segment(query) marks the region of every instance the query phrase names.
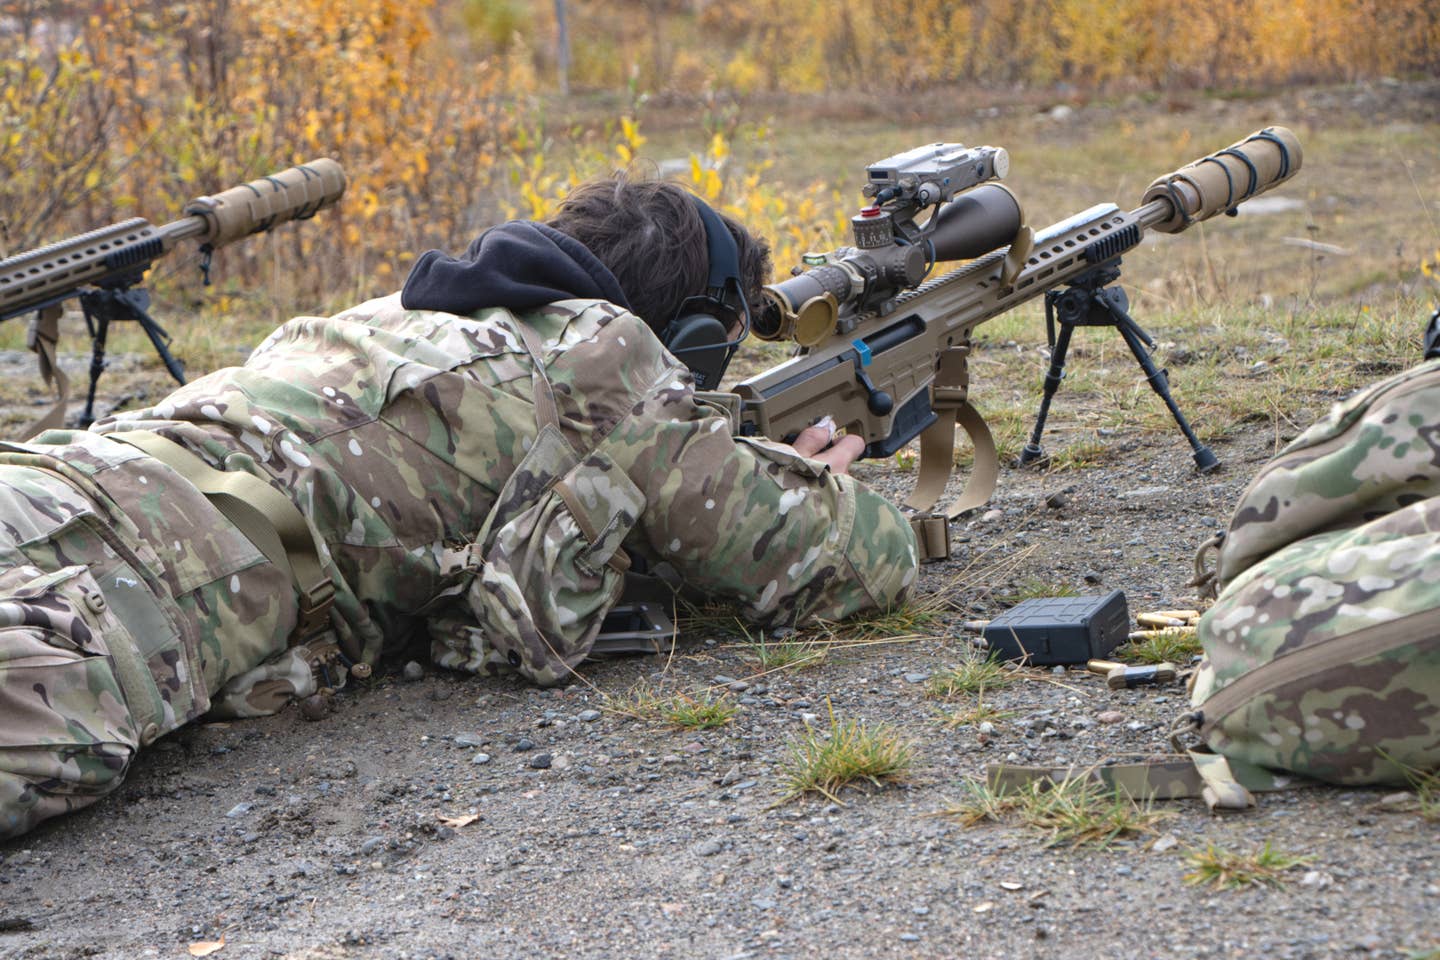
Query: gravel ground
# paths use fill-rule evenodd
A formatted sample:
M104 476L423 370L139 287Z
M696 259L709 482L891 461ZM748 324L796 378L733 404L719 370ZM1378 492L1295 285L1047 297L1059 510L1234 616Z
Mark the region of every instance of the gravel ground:
M1187 703L1182 685L1114 692L1085 672L1045 673L986 696L987 705L1013 713L984 731L937 722L947 704L925 696L925 678L962 660L970 645L960 623L1003 610L1002 598L1033 582L1103 593L1123 589L1132 612L1193 605L1192 552L1223 522L1241 488L1283 439L1264 416L1215 446L1225 469L1198 477L1179 434L1109 437L1096 466L1052 475L1004 469L992 504L958 530L956 558L923 570L920 595L946 597L950 610L923 638L833 651L820 667L759 675L751 650L731 634L691 628L674 659L640 658L589 665L583 683L554 692L394 663L316 723L294 711L252 722L199 725L166 738L138 759L125 786L99 805L0 846L0 958L182 957L224 939L216 958L722 957L1281 957L1440 957L1440 825L1383 801L1385 792L1319 788L1264 796L1250 812L1213 818L1198 799L1158 805L1167 815L1150 835L1099 849L1052 848L1020 825L965 826L938 813L990 762L1062 764L1165 749L1167 728ZM782 804L782 766L809 723L826 724L828 707L837 719L892 724L917 752L912 777L900 786ZM603 694L622 694L643 680L666 691L725 686L740 708L725 728L692 733L603 711ZM1246 853L1266 844L1310 860L1286 873L1287 885L1219 892L1185 883L1186 851L1212 844ZM116 355L102 412L122 393L139 398L168 387L149 362ZM1387 97L1374 113L1433 118L1440 101L1434 85ZM861 465L858 475L899 496L912 477L891 466ZM33 378L29 354L1 354L0 374ZM988 382L1015 351L985 353ZM0 409L0 422L20 423L39 409ZM69 358L83 388L84 356Z
M1198 800L1161 804L1168 816L1151 836L1100 850L1051 848L1019 825L964 826L937 813L990 761L1057 763L1163 749L1166 727L1186 702L1181 685L1111 693L1097 677L1041 672L986 699L1012 714L986 733L938 724L942 703L925 696L924 677L959 661L968 645L958 622L1002 609L997 597L1031 579L1127 593L1131 612L1190 604L1191 551L1213 529L1275 442L1268 426L1216 446L1226 469L1197 477L1179 434L1109 446L1103 467L1047 475L1006 469L991 508L962 527L956 559L924 569L923 592L945 592L955 609L934 637L834 652L821 667L759 676L746 648L729 635L694 631L671 661L645 657L590 666L585 682L557 692L397 665L364 690L341 696L329 719L307 722L296 709L261 721L196 726L173 735L139 758L125 786L100 805L0 847L0 957L184 957L193 943L225 941L218 958L622 957L979 956L1090 957L1407 957L1436 949L1440 886L1436 823L1380 805L1381 793L1323 788L1263 797L1255 811L1212 818ZM917 749L914 777L901 786L781 804L780 763L827 702L837 718L892 723ZM741 709L726 728L692 733L601 711L601 692L622 693L641 680L680 690L730 681ZM1265 844L1314 859L1289 873L1286 888L1216 892L1186 884L1184 851L1210 843L1247 852ZM870 483L897 491L910 477L891 468L861 465Z

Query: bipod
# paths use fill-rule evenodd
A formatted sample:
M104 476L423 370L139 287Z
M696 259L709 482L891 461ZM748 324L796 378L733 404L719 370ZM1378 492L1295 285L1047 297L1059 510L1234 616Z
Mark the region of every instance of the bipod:
M1051 347L1051 363L1044 380L1042 400L1030 441L1025 445L1018 459L1020 465L1031 464L1043 456L1040 441L1052 399L1064 376L1065 358L1075 326L1111 326L1118 330L1143 370L1152 389L1164 402L1192 448L1197 469L1203 474L1214 469L1220 464L1213 452L1200 442L1170 393L1167 372L1156 366L1149 352L1156 344L1128 313L1128 299L1122 288L1105 286L1119 278L1119 259L1095 267L1076 278L1064 290L1048 290L1044 297L1048 339ZM1055 330L1058 321L1060 328L1058 337Z
M87 426L94 422L93 408L98 380L105 368L105 352L109 323L118 320L131 320L137 322L146 333L172 377L180 384L186 384L183 365L170 354L168 347L170 336L148 313L150 302L148 291L122 284L85 290L79 298L92 342L92 351L87 398L80 425Z

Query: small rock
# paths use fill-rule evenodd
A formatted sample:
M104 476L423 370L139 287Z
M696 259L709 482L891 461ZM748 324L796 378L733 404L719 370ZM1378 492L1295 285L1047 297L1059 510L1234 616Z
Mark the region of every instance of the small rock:
M744 681L736 680L727 685L727 689L736 693L743 693L750 689L750 684Z
M362 842L359 851L361 856L370 856L382 847L385 842L385 838L376 836L368 838Z
M1302 886L1312 887L1316 889L1323 889L1331 885L1333 881L1330 875L1316 870L1312 870L1305 873L1300 882Z
M489 763L491 759L490 755L483 752L481 752L474 755L471 762L475 765L483 765Z
M988 523L996 521L1002 518L1004 514L1000 509L992 509L983 514L980 519L982 523Z
M1125 719L1125 713L1117 710L1107 710L1101 712L1096 715L1096 720L1103 724L1113 724L1121 722Z
M580 712L577 716L577 719L583 722L594 722L600 719L601 715L600 711L593 709L588 709Z
M1174 848L1179 844L1178 838L1172 833L1166 833L1155 840L1151 846L1152 851L1158 853L1162 853Z
M721 852L723 848L723 844L717 838L704 841L695 848L696 854L703 857L713 856Z
M548 753L538 753L530 758L528 764L531 768L538 769L549 769L552 765L552 755Z
M424 668L417 662L412 660L405 664L402 671L403 678L408 681L417 681L423 678L424 674Z
M916 684L921 683L929 678L929 673L925 672L913 672L904 674L903 678L907 683Z
M906 933L902 933L898 938L902 941L909 942L916 942L921 939L918 934L908 932Z
M987 736L992 735L995 731L995 725L990 721L982 721L977 727L977 732L982 735Z
M736 682L736 679L725 675L716 675L712 678L714 683L719 686L727 686Z
M243 816L252 810L252 804L248 802L241 802L232 807L224 816L232 819Z
M464 748L473 748L481 746L485 743L485 739L476 734L470 733L462 733L453 737L453 741L456 746Z
M1155 500L1170 492L1170 488L1166 486L1148 486L1121 492L1117 496L1122 499L1136 499Z
M535 745L532 741L527 738L522 738L513 745L513 752L526 752L534 749Z
M1051 509L1061 509L1068 505L1069 501L1068 490L1064 490L1051 494L1046 498L1045 505Z
M723 774L719 781L720 786L730 786L740 781L741 775L739 764L734 764Z

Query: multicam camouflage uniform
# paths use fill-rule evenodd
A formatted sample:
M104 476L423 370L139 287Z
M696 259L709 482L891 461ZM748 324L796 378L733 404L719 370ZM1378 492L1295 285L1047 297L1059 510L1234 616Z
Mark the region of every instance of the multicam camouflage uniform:
M1211 747L1235 761L1339 783L1404 783L1408 772L1440 769L1440 462L1440 432L1435 414L1440 397L1440 362L1433 361L1366 389L1336 406L1263 468L1242 496L1220 550L1217 571L1221 594L1198 627L1208 657L1196 675L1191 700L1203 716L1202 731Z
M617 599L628 556L668 562L694 587L738 601L747 617L767 625L840 616L897 602L917 574L914 540L900 512L870 491L783 446L733 437L728 419L695 399L688 374L636 317L603 301L562 301L519 318L498 308L467 317L403 309L393 295L329 318L299 318L278 329L241 368L220 371L183 387L154 408L99 423L89 432L53 431L0 455L0 546L8 555L0 597L0 836L20 833L47 817L88 804L119 784L134 750L203 713L255 716L315 690L316 644L292 648L299 607L288 577L170 467L105 434L147 429L179 443L215 467L254 474L286 493L309 521L322 562L337 586L332 620L340 665L375 662L383 650L427 635L437 664L477 672L515 671L540 684L562 683L587 654L605 610Z

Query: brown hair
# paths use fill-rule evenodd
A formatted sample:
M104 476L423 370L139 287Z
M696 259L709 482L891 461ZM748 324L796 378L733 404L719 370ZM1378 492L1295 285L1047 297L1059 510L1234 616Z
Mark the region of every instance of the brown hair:
M581 242L612 272L629 301L632 311L659 334L675 315L684 299L705 292L708 275L708 257L705 227L691 194L678 184L663 180L635 178L621 172L608 177L588 181L574 189L546 224ZM753 314L760 309L760 288L770 277L769 245L724 214L720 214L738 246L741 285Z

